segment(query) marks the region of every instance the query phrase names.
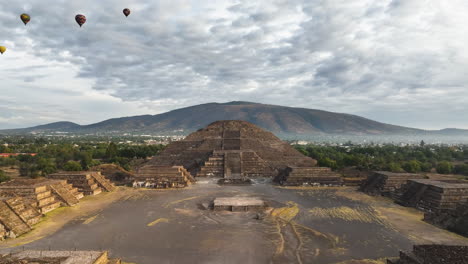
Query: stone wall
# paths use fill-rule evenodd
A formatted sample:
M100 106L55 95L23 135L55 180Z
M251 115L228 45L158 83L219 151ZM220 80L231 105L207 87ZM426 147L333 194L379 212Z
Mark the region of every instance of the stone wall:
M372 195L381 195L388 196L393 198L395 192L399 190L403 184L406 184L408 180L413 179L422 179L426 177L420 174L398 173L386 172L382 171L378 171L372 173L365 181L361 186L360 189L362 191Z
M278 176L274 178L274 181L282 185L291 186L309 185L314 186L342 186L342 177L338 173L334 172L329 168L321 167L288 167L282 170Z
M110 259L107 251L42 251L28 250L12 254L0 256L0 264L72 264L120 264L122 260L118 259Z
M413 247L413 252L400 251L400 258L396 260L388 260L387 263L390 264L464 264L468 263L468 247L466 246L435 245L417 245Z
M49 178L54 179L58 179L65 180L80 192L84 193L86 195L96 195L100 193L104 190L110 192L114 190L115 186L99 172L93 171L82 171L80 172L64 172L56 173L48 175Z
M468 202L466 202L461 204L455 209L426 212L424 216L425 221L435 225L449 230L464 236L468 237Z
M412 179L402 186L399 192L397 202L402 205L417 208L427 212L443 210L453 210L460 204L468 200L468 184L463 182L457 182L451 181L447 182L425 179Z
M182 188L188 186L194 180L190 173L182 166L161 166L147 165L142 167L137 171L135 179L133 186L136 187L159 188Z

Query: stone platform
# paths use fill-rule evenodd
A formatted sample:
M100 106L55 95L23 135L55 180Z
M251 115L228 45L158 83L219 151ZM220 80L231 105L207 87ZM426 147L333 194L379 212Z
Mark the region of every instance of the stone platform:
M138 169L133 183L133 187L141 187L162 189L165 188L182 188L186 187L194 181L194 179L188 171L182 166L163 166L147 165Z
M468 201L468 183L465 181L455 181L451 180L447 182L427 179L410 179L406 184L402 185L396 200L399 204L420 209L427 212L433 212L443 210L452 210L462 203Z
M119 264L121 263L120 259L109 259L107 250L103 252L101 251L41 251L27 250L29 251L24 251L10 255L0 256L0 264L46 264Z
M266 204L261 198L255 197L222 197L214 199L213 209L216 211L227 211L238 212L253 211L257 211L265 209Z
M340 186L343 184L341 176L337 173L333 172L330 168L320 167L288 167L280 172L278 176L274 178L274 181L282 185L289 186L299 186L303 185L318 186Z
M393 260L387 260L387 264L464 264L468 263L468 246L437 245L415 245L412 252L400 251L400 255L399 259Z
M114 190L115 186L99 172L93 171L81 171L77 172L61 172L48 175L47 177L51 179L56 179L65 180L75 188L77 188L81 192L86 195L96 195L104 191L110 192Z
M426 176L419 174L401 173L397 173L382 171L377 171L369 175L365 182L361 185L360 190L366 193L373 195L380 195L387 196L393 198L396 191L400 189L402 185L406 184L408 180L415 179L424 179Z

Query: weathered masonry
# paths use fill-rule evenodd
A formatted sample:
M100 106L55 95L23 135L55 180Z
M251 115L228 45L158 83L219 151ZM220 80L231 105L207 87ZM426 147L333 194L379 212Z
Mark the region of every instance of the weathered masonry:
M401 251L399 259L395 260L387 260L387 264L466 264L468 260L468 246L437 245L417 245L413 247L413 251L409 252Z
M163 188L182 188L188 186L194 180L190 173L182 166L163 166L147 165L139 168L135 177L134 178L133 187L137 187L156 188L160 189Z
M51 174L46 177L52 179L56 179L65 180L75 188L77 188L81 192L86 195L96 195L104 191L110 192L114 190L115 186L99 172L89 171L82 171L78 172L63 172Z
M103 251L42 251L28 250L17 253L5 255L0 255L0 264L5 263L12 264L10 263L27 264L38 264L40 263L55 264L120 264L122 260L118 259L110 259L107 251L101 252Z
M213 208L216 211L231 211L236 212L255 211L259 211L265 209L266 203L261 199L257 197L222 197L214 199Z
M37 223L44 214L53 210L61 206L72 206L78 203L83 196L78 190L63 180L37 179L16 179L11 181L0 184L0 240L4 238L13 238L30 231L33 225Z
M161 167L183 166L193 177L209 177L222 178L227 182L243 182L248 178L264 177L275 178L282 171L289 167L294 168L304 174L312 173L300 179L304 179L310 176L307 181L301 182L298 177L294 183L301 184L310 182L313 178L315 183L321 183L320 173L325 173L324 182L330 181L330 172L325 170L300 170L304 168L313 168L317 162L297 151L287 143L282 141L271 133L245 121L219 121L211 124L207 127L191 134L183 140L169 144L164 151L150 161L148 165L154 165L155 170ZM150 174L145 168L144 173Z

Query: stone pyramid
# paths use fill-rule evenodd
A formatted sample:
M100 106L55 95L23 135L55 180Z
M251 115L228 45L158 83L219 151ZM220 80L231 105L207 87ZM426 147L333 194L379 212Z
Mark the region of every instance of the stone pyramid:
M165 150L151 160L149 164L155 166L182 166L194 176L203 177L245 178L264 177L276 177L280 171L288 167L310 167L315 166L317 162L313 159L303 155L288 144L282 141L274 135L248 122L242 121L217 121L191 134L181 141L174 142L168 145Z

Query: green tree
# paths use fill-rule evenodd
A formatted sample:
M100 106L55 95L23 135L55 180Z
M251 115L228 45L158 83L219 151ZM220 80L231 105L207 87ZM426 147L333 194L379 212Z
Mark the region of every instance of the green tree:
M106 157L108 160L112 160L116 158L118 155L118 149L116 144L112 142L108 145L108 146L106 150Z
M0 170L0 183L3 182L9 181L10 179L10 177L5 174L4 171Z
M391 172L403 172L403 170L401 166L400 165L400 164L394 162L390 162L385 169Z
M436 168L438 173L443 174L450 174L452 171L453 170L453 166L451 162L446 161L442 161L437 164L437 168Z
M318 165L322 167L328 167L334 169L334 170L337 169L337 165L336 161L331 159L327 157L327 158L322 159L318 160Z
M79 171L83 170L81 164L79 162L75 161L69 161L65 163L64 168L65 171Z
M416 173L421 172L421 163L419 161L415 160L410 160L412 161L405 162L402 167L403 167L404 170L409 173Z

